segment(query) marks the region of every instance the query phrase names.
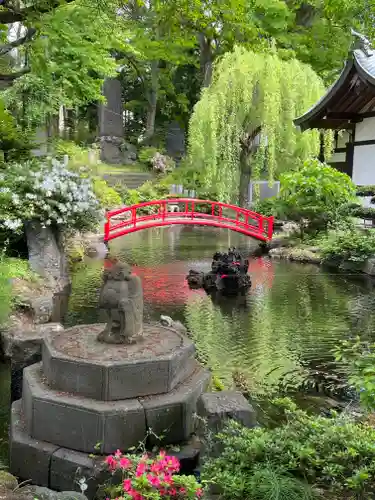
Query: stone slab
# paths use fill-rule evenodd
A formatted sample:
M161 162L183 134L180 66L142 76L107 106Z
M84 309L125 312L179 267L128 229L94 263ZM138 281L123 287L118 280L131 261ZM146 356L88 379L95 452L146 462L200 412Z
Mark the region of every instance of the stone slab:
M231 419L235 420L245 426L251 428L257 426L256 413L251 405L241 392L235 391L221 391L219 392L205 393L199 398L197 408L198 413L206 422L206 424L211 431L218 432L227 420Z
M166 393L172 390L181 382L190 376L194 368L195 349L194 344L177 330L156 324L145 324L143 338L134 345L108 345L97 342L96 337L105 328L104 324L77 326L45 338L43 353L43 369L51 388L65 392L77 394L98 400L112 401Z
M118 448L125 450L138 444L146 436L146 424L144 411L142 406L137 399L111 402L103 402L57 391L49 388L44 380L40 363L26 368L24 372L23 401L23 410L27 432L35 439L43 440L65 448L88 453L112 453Z
M63 448L59 448L51 457L50 472L50 488L54 490L61 491L69 489L73 490L77 488L77 483L80 478L85 478L88 488L84 494L90 499L94 498L99 486L104 480L97 472L100 468L97 462L102 461L104 457L91 457L86 454Z
M22 420L21 409L21 402L20 400L13 403L11 409L10 440L10 455L9 453L10 464L9 468L10 472L21 480L31 480L38 485L48 487L49 485L49 471L51 458L53 454L59 447L39 440L32 439L27 433Z
M182 442L188 440L195 428L196 422L194 417L197 401L201 395L208 387L210 380L210 373L206 370L202 368L196 363L194 372L188 379L181 383L169 393L140 399L140 401L145 410L147 427L151 429L158 437L163 436L162 444L172 444ZM160 444L160 441L150 436L151 444Z
M31 480L33 484L59 491L79 491L77 480L81 477L87 477L88 490L84 493L89 500L94 498L98 487L108 478L108 474L103 467L103 456L90 457L87 453L77 452L55 446L49 443L31 438L27 433L22 423L21 401L13 402L10 432L10 469L14 475L23 480Z

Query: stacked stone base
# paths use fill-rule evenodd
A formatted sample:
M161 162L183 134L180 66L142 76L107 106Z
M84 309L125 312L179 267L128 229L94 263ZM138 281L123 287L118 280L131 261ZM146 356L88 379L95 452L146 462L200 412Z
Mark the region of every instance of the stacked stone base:
M93 497L98 485L104 481L103 455L114 453L118 448L124 451L144 441L150 428L153 432L148 438L148 444L173 444L187 441L195 429L197 423L194 417L198 399L207 387L210 379L209 373L198 365L194 358L194 346L189 340L174 330L158 326L147 327L144 340L137 346L126 350L125 346L106 346L105 353L102 346L95 343L96 334L104 325L92 325L59 332L46 338L43 351L43 361L24 369L22 400L13 403L12 408L10 454L10 472L23 480L30 480L35 484L60 491L78 489L78 479L84 476L87 480L89 498Z

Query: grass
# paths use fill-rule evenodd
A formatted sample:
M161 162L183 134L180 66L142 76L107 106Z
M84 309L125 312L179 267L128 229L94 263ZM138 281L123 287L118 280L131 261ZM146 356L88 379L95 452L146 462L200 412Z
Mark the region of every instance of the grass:
M15 258L1 257L0 260L0 325L6 322L12 310L13 301L12 286L11 279L21 279L30 282L38 283L38 276L30 269L28 261Z

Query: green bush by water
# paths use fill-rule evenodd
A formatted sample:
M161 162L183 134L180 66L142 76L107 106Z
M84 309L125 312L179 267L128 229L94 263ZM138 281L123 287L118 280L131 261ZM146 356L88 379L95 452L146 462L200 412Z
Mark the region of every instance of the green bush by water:
M283 421L274 428L264 428L248 429L235 422L231 422L219 436L222 452L218 458L209 459L203 467L202 476L204 480L216 484L223 493L222 498L227 500L242 499L254 500L262 498L309 498L307 491L303 486L304 481L325 493L319 498L343 498L368 499L373 490L375 475L375 429L365 424L357 423L346 415L334 415L330 418L319 416L311 416L299 409L287 399L274 402L283 410ZM272 496L273 487L268 484L269 493L263 493L264 485L261 480L254 480L254 476L264 477L274 475L273 482L278 489L279 496ZM298 481L303 481L300 485L301 496L292 493L292 483L286 479L291 476Z
M0 260L0 324L5 323L12 309L13 300L11 278L18 278L33 282L37 281L36 275L30 270L28 262L24 260L13 258L2 257Z
M329 234L327 238L322 240L320 246L321 246L322 254L325 259L331 259L339 261L339 262L344 261L363 262L375 253L375 233L371 230L363 230L361 231L354 228L350 228L342 231L335 231Z

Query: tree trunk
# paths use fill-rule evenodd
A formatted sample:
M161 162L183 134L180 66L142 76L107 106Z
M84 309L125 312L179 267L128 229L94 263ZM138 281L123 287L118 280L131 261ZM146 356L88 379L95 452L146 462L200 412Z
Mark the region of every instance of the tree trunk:
M250 154L247 148L243 145L241 149L240 158L240 174L239 197L239 206L244 207L248 205L249 199L248 193L249 185L251 177L251 161Z
M158 95L159 73L159 61L151 61L151 87L149 92L148 101L147 119L146 126L145 136L144 143L151 143L155 132L155 122L156 116Z
M202 77L202 87L208 87L211 83L212 79L213 67L213 56L212 51L211 40L206 38L204 34L200 33L198 36L200 48L200 65Z

